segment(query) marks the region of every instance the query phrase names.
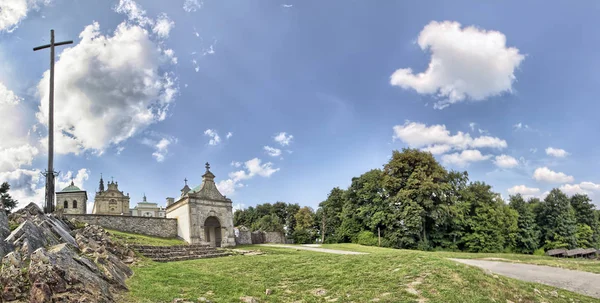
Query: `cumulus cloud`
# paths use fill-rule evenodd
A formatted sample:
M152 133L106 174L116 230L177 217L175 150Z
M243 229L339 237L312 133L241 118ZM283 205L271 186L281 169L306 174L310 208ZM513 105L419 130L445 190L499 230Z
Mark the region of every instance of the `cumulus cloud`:
M415 75L410 67L396 70L390 77L390 84L407 89L412 88L420 94L434 94L443 99L435 104L435 108L442 109L454 103L461 102L466 100L481 101L493 96L512 92L512 85L516 78L514 73L525 57L521 54L517 48L506 46L506 37L502 32L480 29L473 26L462 28L460 23L448 21L440 22L432 21L420 32L417 43L422 50L431 52L431 60L426 71Z
M208 144L211 145L216 145L220 143L221 141L221 139L216 130L211 129L207 129L204 133L205 135L211 138Z
M266 151L269 156L276 157L281 156L282 152L281 149L274 148L269 146L264 146L264 150Z
M173 74L163 69L172 61L161 52L157 43L152 40L147 29L139 25L120 23L112 35L101 35L99 23L95 22L84 29L80 34L81 41L73 47L64 49L55 66L56 73L55 78L55 137L56 153L77 153L88 150L101 154L108 146L120 143L137 134L152 124L165 119L169 107L174 101L178 91ZM48 106L48 91L49 71L46 71L38 85L41 104L36 115L40 122L47 126ZM144 14L140 12L136 6L127 7L131 19L143 19ZM121 3L131 3L131 1L121 1ZM41 142L46 143L47 138Z
M554 157L558 157L560 158L565 157L570 154L569 153L562 149L555 148L551 147L549 147L545 149L546 154Z
M232 166L237 167L239 167L243 164L240 162L233 161L229 164Z
M236 188L239 188L245 186L240 181L248 180L256 176L265 177L269 177L276 172L280 170L279 168L274 168L272 162L263 163L259 158L254 158L249 160L244 163L244 170L234 171L229 174L229 179L224 180L220 181L216 184L220 192L225 195L230 195L234 193ZM238 162L232 162L232 166L237 166Z
M0 3L0 32L4 31L9 33L14 31L18 26L21 21L26 18L28 13L32 10L39 10L41 6L49 5L53 1L49 0L7 0Z
M281 132L275 136L274 139L276 142L283 146L289 146L293 138L293 135L289 134L289 135L285 132Z
M169 36L170 31L174 28L175 24L165 13L161 13L158 17L152 29L155 34L162 38L168 38Z
M441 159L446 164L457 165L455 166L463 167L473 162L477 162L486 160L492 157L489 155L482 155L479 150L464 150L460 153L456 153L443 155Z
M550 183L569 183L574 181L574 177L561 172L555 172L546 167L537 168L534 172L533 177L535 180Z
M397 125L393 127L394 132L393 139L398 139L414 148L421 148L434 154L442 154L452 149L461 150L469 148L489 148L502 149L507 147L506 141L496 137L486 136L481 136L473 138L470 134L458 131L454 136L447 130L445 125L434 125L428 126L421 123L407 121L404 125Z
M517 185L508 189L508 193L512 195L519 194L520 194L524 196L530 196L539 194L540 190L539 188L531 188L524 185Z
M475 131L475 129L476 123L472 122L468 124L470 125L469 126L471 130L471 131Z
M566 194L570 196L577 194L583 194L588 195L591 199L595 200L597 194L600 193L600 185L592 182L582 182L578 184L565 184L558 188Z
M203 4L203 2L202 1L194 0L185 0L184 2L183 9L187 12L194 12L201 8Z
M154 21L146 15L146 11L142 9L142 7L132 0L120 0L118 4L112 9L118 13L127 15L129 21L139 24L140 26L153 25Z
M494 162L495 165L501 168L510 168L514 167L518 165L518 160L513 157L506 155L502 155L496 156Z
M28 144L20 146L0 149L0 172L13 170L25 165L31 165L34 158L38 153L38 149Z
M233 136L233 133L232 132L228 132L226 136L226 139L228 139Z

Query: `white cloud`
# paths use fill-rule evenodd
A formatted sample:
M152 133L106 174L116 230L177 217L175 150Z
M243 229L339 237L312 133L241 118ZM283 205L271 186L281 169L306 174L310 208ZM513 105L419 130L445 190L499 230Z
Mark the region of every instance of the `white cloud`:
M281 145L284 146L289 146L293 138L293 135L289 135L285 132L281 132L275 136L274 139L277 142Z
M233 136L233 133L232 132L228 132L226 136L226 139L228 139Z
M220 192L225 195L230 195L234 193L236 188L239 188L245 186L240 181L248 180L254 177L254 176L269 177L276 172L280 170L279 168L273 168L273 163L269 162L262 164L260 159L254 158L249 160L244 163L244 170L241 170L229 173L229 179L219 181L216 185ZM231 165L236 167L240 166L240 162L232 162Z
M294 6L291 4L282 4L281 6L284 8L291 8Z
M471 131L475 131L475 129L476 123L472 122L468 124L470 125L469 126L471 130Z
M518 165L518 160L513 157L506 155L502 155L496 156L494 162L496 166L503 168L510 168L514 167Z
M537 148L532 148L531 147L530 152L535 153L537 152Z
M510 188L508 189L508 193L512 195L519 194L526 196L536 195L540 192L540 188L531 188L524 185L517 185Z
M173 75L162 69L171 61L160 50L157 44L151 40L146 29L140 26L121 23L112 35L101 35L98 22L84 28L80 35L81 41L73 47L64 49L55 66L55 99L57 100L55 110L55 126L56 152L64 154L90 150L100 154L110 145L120 143L132 137L152 124L165 119L169 107L178 92ZM37 115L38 121L47 126L49 73L47 70L38 85L38 90L41 104Z
M26 144L16 147L12 147L8 148L0 149L0 172L5 171L9 171L14 170L22 166L27 165L31 165L33 159L38 153L38 148Z
M233 204L232 208L234 213L239 210L242 210L246 208L246 205L243 203L235 203L237 204Z
M201 8L203 4L203 2L202 1L194 0L185 0L184 2L183 9L187 12L194 12Z
M118 146L116 152L117 150L116 154L119 155L122 153L125 148L125 147L122 146Z
M537 168L534 172L533 177L535 180L550 183L569 183L574 181L574 178L561 172L555 172L546 167Z
M582 182L578 184L566 184L562 185L559 189L565 193L570 196L577 194L583 194L587 195L594 200L596 200L596 194L600 193L600 184L596 184L592 182L586 182Z
M281 156L282 152L281 149L274 148L269 146L264 146L264 150L266 151L269 156L276 157Z
M143 144L153 148L154 152L151 154L156 160L158 162L163 162L168 153L168 148L172 143L176 143L177 139L173 137L167 136L163 136L153 132L149 133L154 137L159 137L156 139L152 139L147 137L142 140Z
M10 33L14 31L22 20L25 19L29 11L34 10L39 10L41 6L43 6L51 4L52 0L3 0L0 4L0 32L5 31Z
M452 146L445 144L435 144L437 145L432 145L422 149L424 151L432 153L434 155L444 154L452 149Z
M118 4L113 8L114 11L121 14L125 14L128 16L128 20L138 24L141 26L151 25L155 22L150 18L146 16L146 11L142 9L140 5L138 5L135 1L131 0L120 0Z
M488 31L471 26L463 28L458 22L440 22L432 21L420 32L417 43L423 51L431 51L431 60L426 71L415 75L410 67L396 70L390 78L390 84L407 89L412 88L420 94L435 94L443 100L436 103L434 108L443 109L451 104L468 100L478 101L507 92L512 93L512 85L516 78L514 72L525 57L515 47L507 47L505 35L497 31Z
M230 165L235 167L239 167L243 164L240 162L232 161Z
M565 157L570 154L569 153L562 149L555 148L551 147L549 147L545 149L546 154L554 157L558 157L563 158L561 157Z
M176 64L178 63L178 59L179 58L175 57L174 51L171 49L168 49L164 50L164 55L169 58L171 58L171 62L174 64Z
M220 143L221 139L217 133L216 130L208 129L204 132L205 135L211 137L208 144L211 145L216 145Z
M483 161L491 158L491 155L482 155L479 150L464 150L460 153L456 153L443 155L441 159L446 164L452 164L461 167L467 166L469 163L474 162Z
M404 125L397 125L393 127L394 132L393 139L398 139L414 148L422 148L435 154L440 154L448 151L451 149L461 150L469 148L493 148L500 149L508 147L506 141L495 137L487 136L483 136L472 138L470 134L458 131L455 135L451 135L449 130L446 129L445 125L434 125L428 126L421 123L407 121Z
M174 28L175 24L165 13L161 13L158 17L152 31L160 37L163 38L168 38L169 36L170 31Z

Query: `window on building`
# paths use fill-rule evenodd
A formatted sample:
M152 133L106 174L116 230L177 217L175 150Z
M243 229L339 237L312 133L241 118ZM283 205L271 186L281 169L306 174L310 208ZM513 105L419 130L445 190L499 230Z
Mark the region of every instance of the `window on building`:
M68 201L66 200L65 199L63 208L66 208L64 209L68 208Z
M77 208L77 201L75 200L73 200L73 208Z

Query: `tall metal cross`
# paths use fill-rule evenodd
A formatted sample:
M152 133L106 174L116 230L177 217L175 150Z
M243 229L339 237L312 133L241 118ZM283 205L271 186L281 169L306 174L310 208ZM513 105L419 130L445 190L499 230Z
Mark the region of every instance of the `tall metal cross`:
M55 51L54 47L73 43L73 41L67 41L55 43L54 30L51 30L51 39L49 44L33 48L34 51L50 48L50 79L49 102L49 118L48 129L49 133L48 148L48 167L44 174L46 177L46 193L44 211L46 213L51 213L55 210L54 199L55 185L54 181L56 174L53 167L54 133L53 134L54 124L54 71Z

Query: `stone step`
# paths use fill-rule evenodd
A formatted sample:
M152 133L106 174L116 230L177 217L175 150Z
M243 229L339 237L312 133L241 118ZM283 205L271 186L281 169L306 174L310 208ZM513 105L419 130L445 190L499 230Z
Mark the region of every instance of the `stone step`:
M180 249L156 248L152 249L148 248L140 249L134 249L137 251L141 253L153 253L158 252L156 253L165 252L199 252L210 251L214 250L214 248L206 247L202 247L204 248L200 248Z
M159 262L166 262L181 261L197 259L213 258L218 257L223 257L231 255L231 253L227 252L216 252L218 253L214 253L202 255L178 256L168 257L164 257L150 258L154 261Z
M189 245L183 245L163 246L142 245L130 245L129 247L133 249L158 249L162 248L175 249L180 249L201 248L210 248L210 246L209 245L201 244L193 244Z

